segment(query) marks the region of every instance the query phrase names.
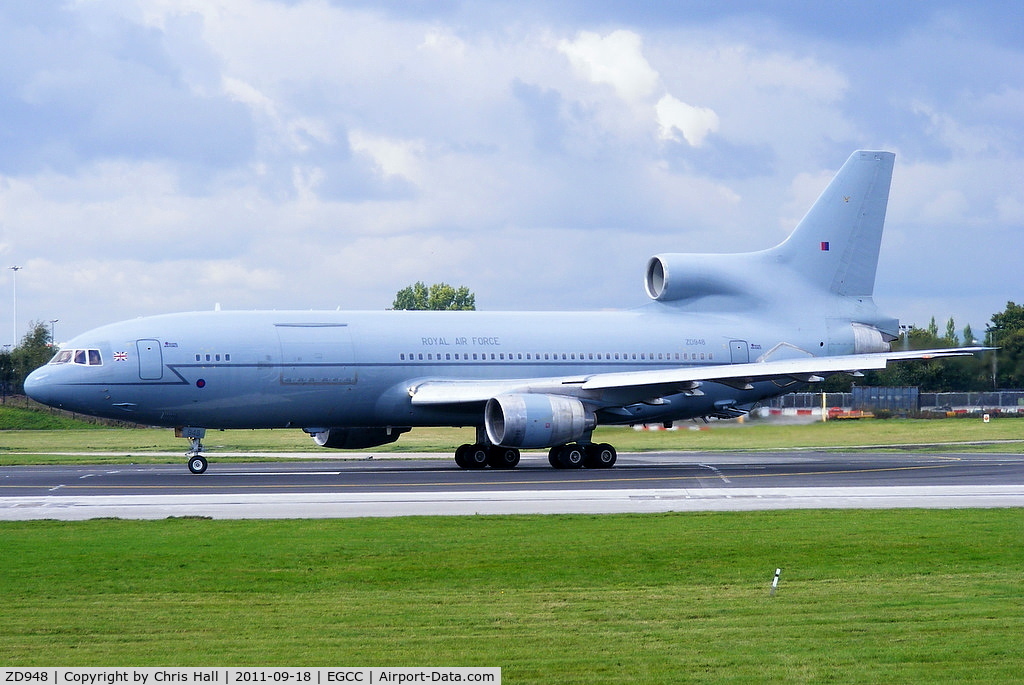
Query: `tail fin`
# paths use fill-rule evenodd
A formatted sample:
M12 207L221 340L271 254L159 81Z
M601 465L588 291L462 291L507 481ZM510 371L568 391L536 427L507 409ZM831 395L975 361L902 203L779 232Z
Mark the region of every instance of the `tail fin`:
M791 234L783 243L769 250L772 260L786 265L805 279L834 294L848 296L872 296L895 155L889 152L877 151L858 151L853 153Z

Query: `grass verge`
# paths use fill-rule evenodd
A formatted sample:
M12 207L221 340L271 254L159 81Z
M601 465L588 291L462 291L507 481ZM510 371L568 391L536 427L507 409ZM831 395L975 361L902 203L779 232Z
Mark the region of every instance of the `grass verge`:
M505 682L584 683L659 682L1017 682L1024 671L1024 513L1008 510L799 511L596 516L479 517L293 521L221 521L197 520L0 523L1 653L7 665L277 665L502 666ZM768 597L774 568L784 568L779 593Z

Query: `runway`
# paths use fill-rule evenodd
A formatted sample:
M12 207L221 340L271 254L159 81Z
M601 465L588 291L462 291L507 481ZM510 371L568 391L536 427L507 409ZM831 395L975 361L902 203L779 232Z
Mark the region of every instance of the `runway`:
M964 507L1024 507L1024 454L938 454L853 452L698 453L621 454L617 466L609 470L551 470L544 454L526 454L517 470L462 471L448 458L424 457L246 463L219 461L213 452L209 471L200 477L189 474L184 464L105 466L17 466L0 468L0 520L118 518L157 519L172 516L202 516L216 518L330 518L367 516L604 513L815 508Z

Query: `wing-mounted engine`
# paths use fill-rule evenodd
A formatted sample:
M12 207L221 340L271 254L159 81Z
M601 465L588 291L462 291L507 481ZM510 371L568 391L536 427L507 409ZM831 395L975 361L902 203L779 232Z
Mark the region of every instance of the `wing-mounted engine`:
M389 427L342 427L305 429L319 446L336 449L361 449L378 446L394 442L398 439L401 434L410 431L411 427Z
M758 291L753 280L763 268L760 261L753 255L757 253L717 254L668 253L654 256L648 262L645 277L645 288L649 297L660 302L673 302L711 296L754 296Z
M536 394L507 394L492 398L487 402L485 410L485 427L489 440L496 445L520 448L541 448L564 444L578 440L594 429L596 422L595 414L586 408L580 400L567 396Z

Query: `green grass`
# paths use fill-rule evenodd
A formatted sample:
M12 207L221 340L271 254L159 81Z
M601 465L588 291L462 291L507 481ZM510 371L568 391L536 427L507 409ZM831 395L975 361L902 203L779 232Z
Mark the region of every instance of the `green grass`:
M507 683L736 682L1020 682L1024 664L1024 511L1004 510L817 511L593 516L479 517L247 522L197 520L0 523L1 654L6 665L276 665L501 666ZM774 568L784 568L777 596L768 597Z
M0 431L17 430L87 430L101 427L100 426L60 414L17 406L8 406L0 405Z

